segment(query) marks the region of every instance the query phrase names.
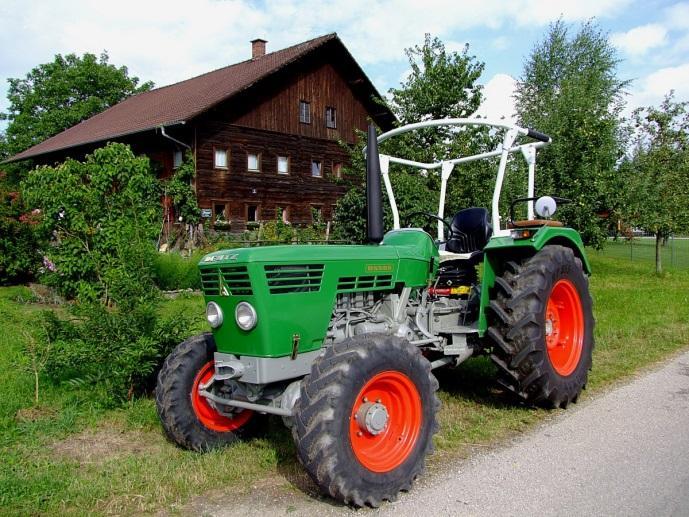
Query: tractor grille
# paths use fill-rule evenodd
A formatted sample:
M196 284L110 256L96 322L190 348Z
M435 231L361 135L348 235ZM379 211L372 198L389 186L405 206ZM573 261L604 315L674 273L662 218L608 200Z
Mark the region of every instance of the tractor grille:
M253 294L250 280L246 266L227 266L216 268L207 268L201 269L201 275L202 289L205 295L212 296L217 296L221 295L230 296L249 296Z
M301 264L299 265L291 264L289 265L266 265L264 268L270 293L275 294L302 293L306 292L319 291L321 284L324 268L324 264Z
M337 291L345 291L369 289L373 289L392 288L392 275L368 275L370 276L346 277L341 277L338 281Z

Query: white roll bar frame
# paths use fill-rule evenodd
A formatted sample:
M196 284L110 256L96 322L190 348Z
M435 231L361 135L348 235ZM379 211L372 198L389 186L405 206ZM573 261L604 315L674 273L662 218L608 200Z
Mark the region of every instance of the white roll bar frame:
M395 136L423 128L442 126L486 126L505 129L505 134L501 144L493 151L431 163L425 163L382 154L380 156L381 173L392 211L394 229L400 229L399 214L389 176L390 162L426 170L441 169L441 186L438 215L442 219L444 215L447 182L456 165L493 157L500 156L500 160L492 199L491 214L493 229L493 236L499 237L509 235L509 230L500 228L499 202L508 158L509 154L520 151L528 165L528 197L533 197L535 189L535 173L536 151L552 142L534 142L513 146L519 135L529 135L528 129L502 121L483 119L456 118L432 120L406 125L381 134L377 139L379 144ZM534 219L534 202L529 200L527 212L529 221ZM444 241L444 225L438 221L438 241Z

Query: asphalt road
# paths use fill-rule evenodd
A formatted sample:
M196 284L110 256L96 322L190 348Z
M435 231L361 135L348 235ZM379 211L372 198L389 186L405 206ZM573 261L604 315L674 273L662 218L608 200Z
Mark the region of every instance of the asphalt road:
M438 473L423 477L410 492L376 510L364 509L357 512L329 501L317 500L295 490L256 490L253 495L231 501L218 499L191 510L213 515L330 515L353 514L363 517L378 515L411 516L462 515L475 516L590 516L689 516L689 353L683 353L661 368L637 378L630 383L574 407L509 445L474 456L467 460L446 466Z

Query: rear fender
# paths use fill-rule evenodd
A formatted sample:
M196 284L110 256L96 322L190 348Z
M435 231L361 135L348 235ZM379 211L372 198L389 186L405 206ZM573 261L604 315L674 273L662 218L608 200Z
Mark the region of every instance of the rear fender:
M583 243L579 234L576 230L570 228L554 227L543 226L532 237L523 239L515 239L509 236L503 237L493 237L484 249L484 256L482 277L481 302L478 327L480 336L483 336L487 328L487 321L486 310L494 294L495 278L503 273L505 263L511 261L520 261L533 255L547 245L559 245L571 248L576 256L581 260L583 269L587 275L591 275L591 267L585 252Z

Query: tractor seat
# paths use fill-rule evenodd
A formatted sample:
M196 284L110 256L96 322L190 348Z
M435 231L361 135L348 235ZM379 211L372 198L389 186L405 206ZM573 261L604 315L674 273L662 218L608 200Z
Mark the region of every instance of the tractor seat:
M563 223L559 221L543 219L535 219L531 220L523 220L515 221L508 223L508 228L523 228L544 226L555 227L564 227Z
M493 230L489 221L488 210L481 207L474 207L461 210L453 217L450 227L450 233L445 246L445 250L454 254L473 254L481 252L490 239Z

